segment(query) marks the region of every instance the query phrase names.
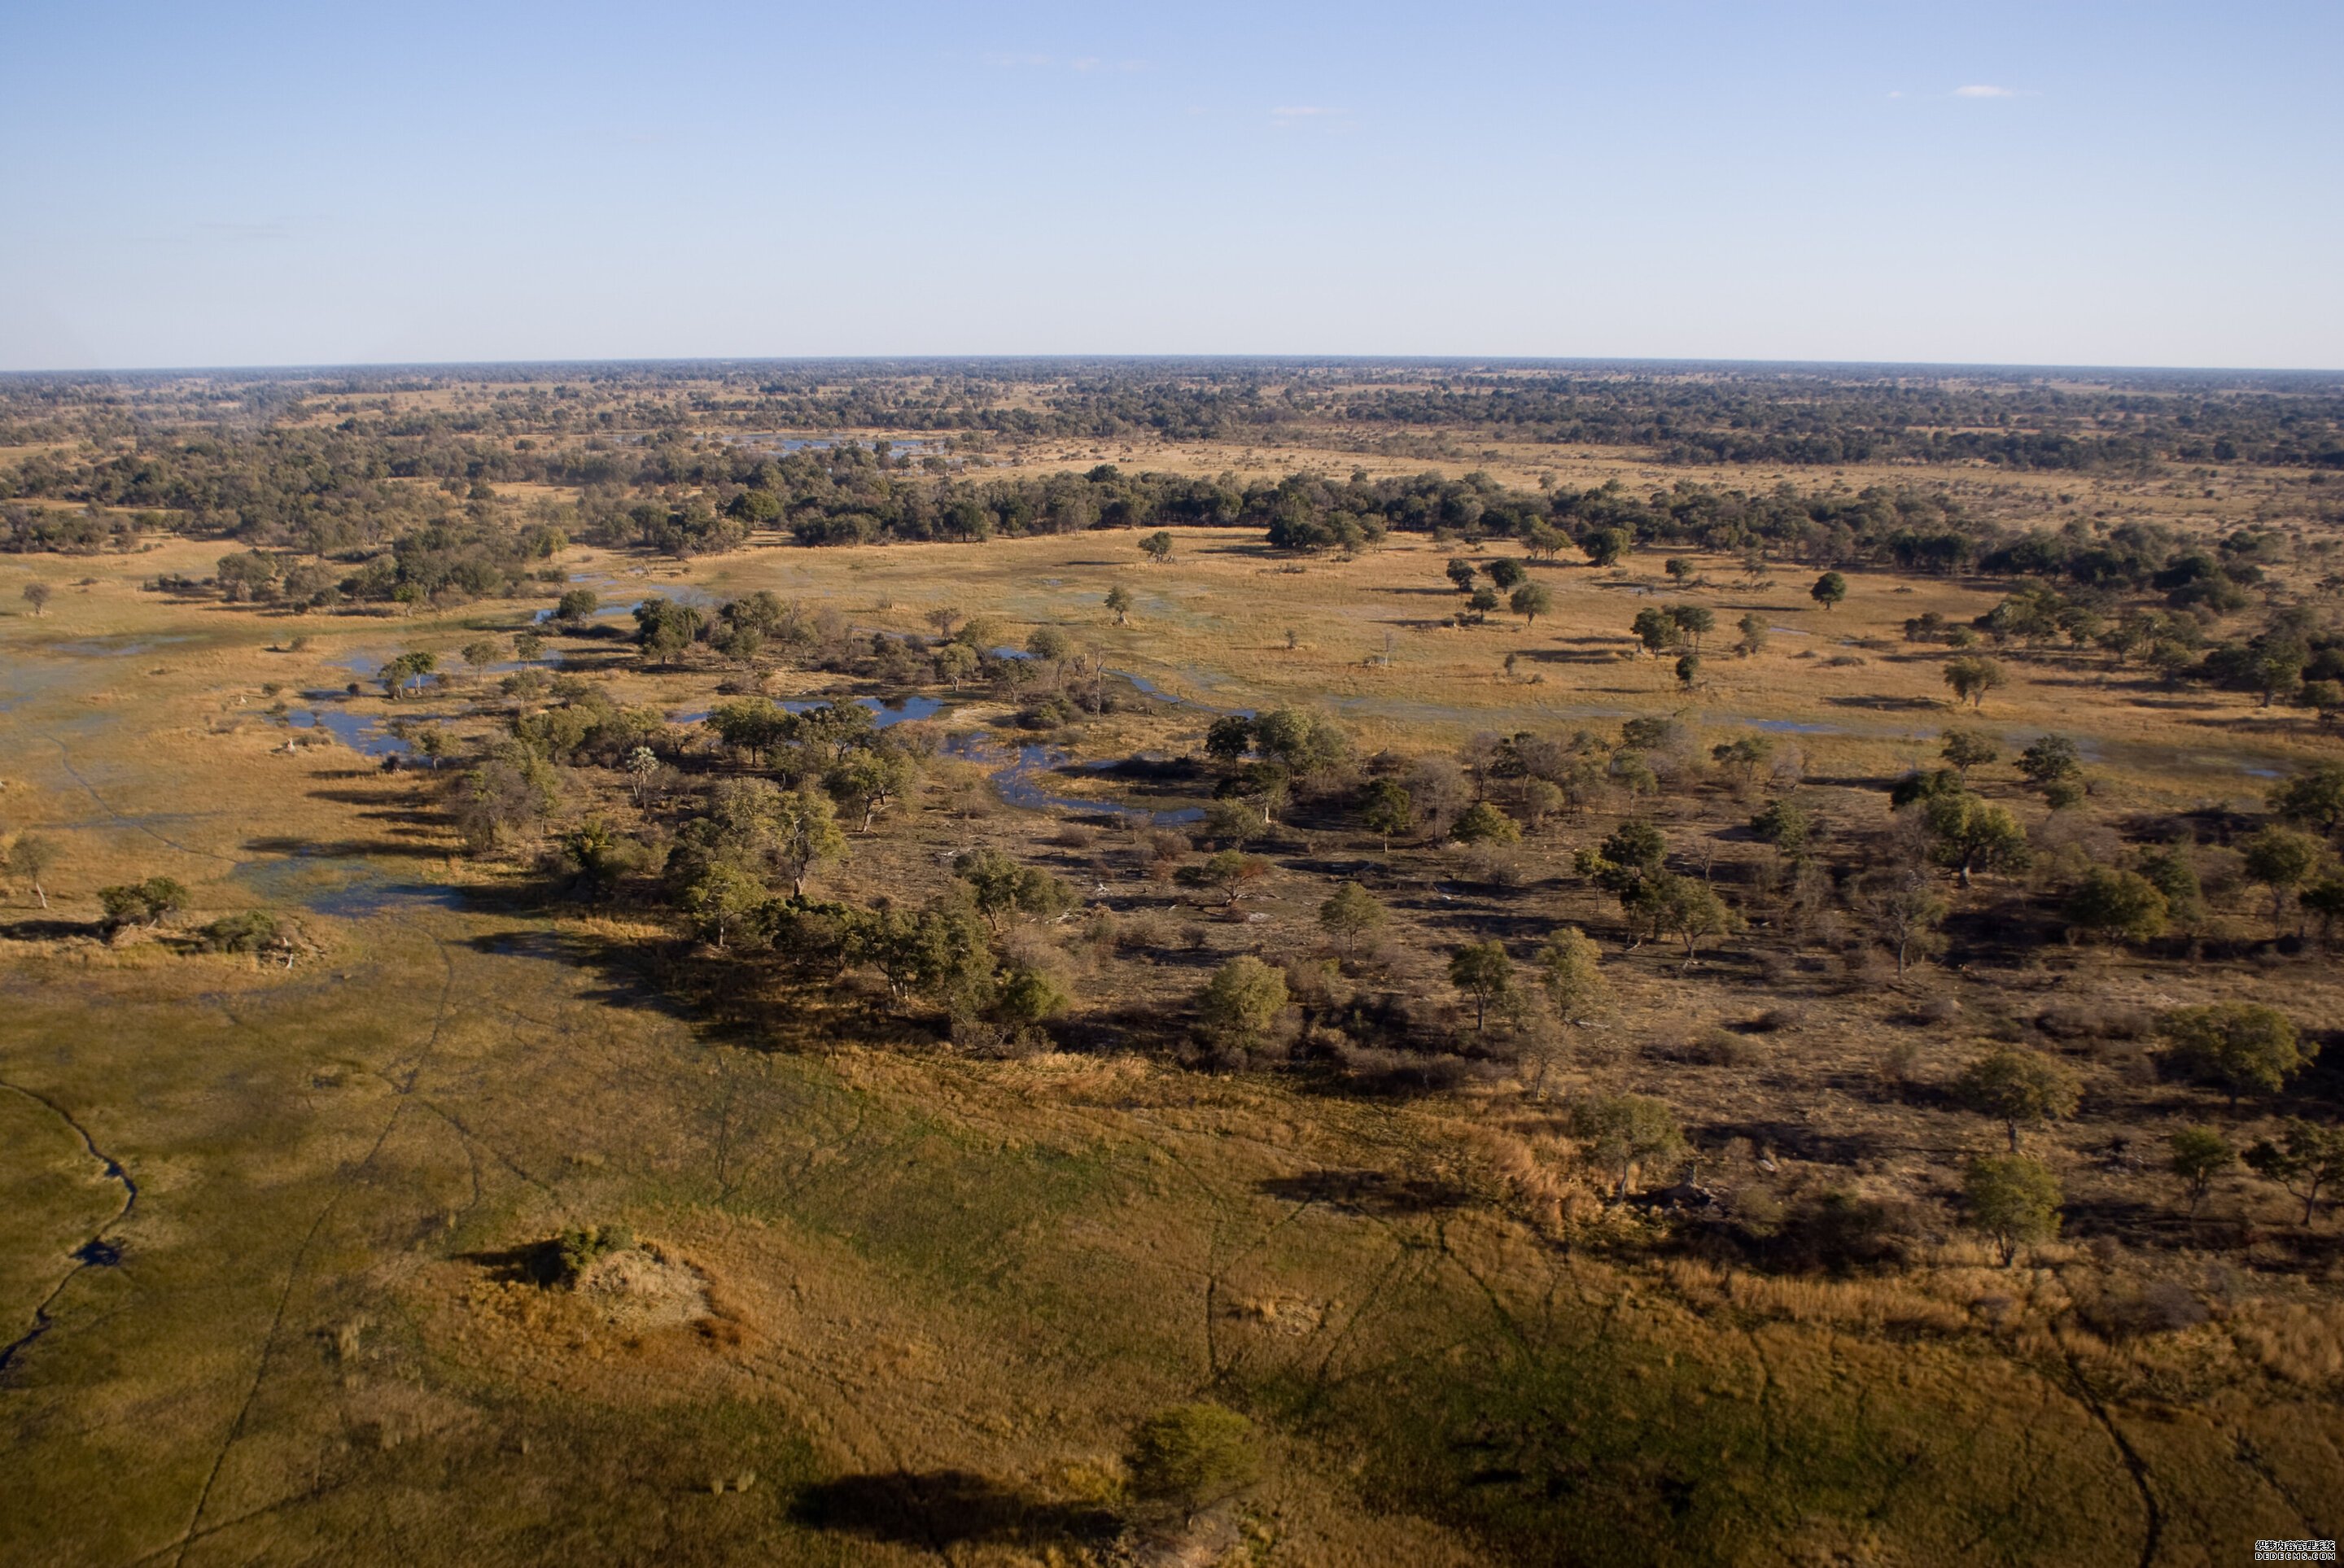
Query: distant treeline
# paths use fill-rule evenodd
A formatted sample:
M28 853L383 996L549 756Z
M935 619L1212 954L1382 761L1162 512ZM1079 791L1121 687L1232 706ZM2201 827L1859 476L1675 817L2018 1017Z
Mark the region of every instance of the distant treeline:
M1137 360L571 366L319 373L301 377L0 377L0 446L120 440L148 447L198 425L248 436L331 415L346 431L420 445L555 437L603 483L626 479L624 457L578 454L572 437L657 437L693 429L903 430L1001 438L1250 440L1333 430L1359 442L1437 434L1636 449L1673 464L1981 463L2027 470L2127 470L2164 463L2344 467L2344 387L2332 376L2083 371L2057 382L2048 373L1839 367L1605 366L1559 369L1515 366ZM440 395L429 408L389 399L420 390Z

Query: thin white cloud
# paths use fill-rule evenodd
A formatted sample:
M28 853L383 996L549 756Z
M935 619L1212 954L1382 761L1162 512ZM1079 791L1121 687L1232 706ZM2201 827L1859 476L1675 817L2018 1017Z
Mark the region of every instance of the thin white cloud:
M1270 111L1273 117L1280 119L1294 119L1329 116L1343 114L1344 110L1333 107L1315 106L1276 106Z
M2009 98L2020 95L2016 90L2004 86L1986 85L1968 85L1955 88L1953 95L1960 98L1983 99Z

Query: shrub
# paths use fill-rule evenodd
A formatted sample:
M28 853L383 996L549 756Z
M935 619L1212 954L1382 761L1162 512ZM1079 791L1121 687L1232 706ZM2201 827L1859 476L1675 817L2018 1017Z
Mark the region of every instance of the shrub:
M2039 1161L2022 1155L1980 1156L1970 1162L1964 1185L1972 1224L1994 1241L2005 1267L2010 1267L2021 1247L2049 1239L2057 1232L2062 1193L2056 1176Z
M1170 1407L1144 1420L1133 1433L1127 1458L1133 1493L1143 1499L1175 1504L1187 1513L1228 1496L1251 1483L1259 1474L1258 1443L1252 1422L1242 1415L1213 1403L1194 1403Z
M2169 914L2166 895L2140 873L2100 867L2092 869L2066 902L2065 916L2072 925L2103 938L2138 941L2155 938L2165 930Z
M2072 1117L2080 1095L2076 1074L2063 1063L2036 1053L2000 1049L1971 1063L1955 1081L1955 1097L1969 1109L2006 1123L2011 1152L2017 1152L2019 1126Z
M1221 965L1207 983L1199 999L1199 1023L1207 1039L1226 1048L1250 1051L1267 1043L1288 1005L1288 994L1283 974L1252 955L1240 955Z
M2225 1090L2233 1107L2243 1093L2251 1091L2276 1092L2310 1060L2310 1053L2303 1050L2294 1022L2283 1013L2255 1003L2228 1002L2175 1010L2161 1020L2160 1032L2167 1043L2168 1059L2188 1076Z
M554 1282L574 1285L580 1278L600 1257L631 1249L636 1243L631 1229L622 1225L565 1228L553 1241Z

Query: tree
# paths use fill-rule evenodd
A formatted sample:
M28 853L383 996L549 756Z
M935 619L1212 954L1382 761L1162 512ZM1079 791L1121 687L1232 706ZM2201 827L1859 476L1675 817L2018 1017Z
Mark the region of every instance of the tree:
M1739 657L1752 657L1764 650L1771 628L1764 618L1754 611L1744 614L1736 624L1742 635L1735 644L1733 651Z
M1581 539L1580 546L1592 567L1605 569L1617 564L1631 542L1631 537L1626 531L1616 528L1592 529Z
M1470 561L1462 558L1452 558L1446 563L1444 573L1460 593L1471 593L1477 586L1478 571Z
M1026 650L1033 659L1060 668L1074 650L1072 638L1061 628L1046 625L1036 628L1028 637Z
M1527 572L1521 563L1512 558L1500 557L1489 562L1482 569L1499 591L1508 591L1522 584L1527 579Z
M2016 763L2019 772L2036 788L2049 791L2061 783L2079 779L2082 771L2079 749L2071 739L2057 735L2044 735L2023 751Z
M2324 835L2333 835L2344 823L2344 763L2323 763L2282 783L2272 790L2268 798L2270 808L2285 820Z
M45 616L46 606L53 595L51 588L45 582L35 579L25 584L22 590L22 597L36 618Z
M845 854L846 841L837 824L835 809L829 797L808 785L779 796L772 826L774 859L792 880L793 896L803 898L805 882L816 868Z
M858 749L830 770L825 784L843 803L862 812L861 832L869 833L876 812L909 791L917 784L918 773L911 755L891 745Z
M172 878L157 876L136 883L100 888L98 894L106 925L111 930L131 925L157 926L188 905L187 889Z
M1728 935L1739 928L1741 922L1708 882L1663 871L1653 879L1654 920L1657 930L1678 938L1683 943L1688 965L1697 957L1699 944L1710 937Z
M2311 1225L2320 1191L2344 1182L2344 1129L2327 1127L2291 1117L2284 1124L2278 1140L2260 1139L2244 1154L2244 1163L2255 1173L2275 1182L2304 1201L2303 1226Z
M501 645L492 639L482 638L466 644L460 651L465 662L476 672L482 670L500 660L504 650Z
M1624 1197L1630 1181L1637 1170L1676 1158L1683 1149L1683 1136L1672 1111L1663 1101L1648 1097L1628 1095L1598 1099L1575 1106L1571 1119L1572 1135L1580 1140L1591 1162L1614 1174L1613 1199Z
M1509 602L1513 612L1524 618L1526 626L1533 625L1538 617L1551 612L1552 606L1552 595L1543 585L1526 583L1513 589Z
M1250 1050L1267 1043L1288 1005L1288 991L1283 974L1252 955L1239 955L1218 967L1199 997L1199 1020L1207 1036L1224 1047Z
M1406 787L1392 779L1379 779L1368 786L1362 808L1362 824L1380 838L1387 854L1393 837L1411 831L1415 824L1413 798Z
M707 865L686 889L681 904L701 934L721 951L726 948L730 938L757 919L770 898L766 887L749 871L732 862L717 861Z
M1955 1098L1970 1110L2005 1123L2011 1152L2017 1152L2020 1125L2033 1126L2073 1116L2081 1091L2076 1075L2062 1062L2038 1053L2002 1048L1971 1062L1954 1081Z
M1345 730L1327 717L1295 708L1279 708L1261 715L1253 721L1254 744L1261 756L1280 764L1293 776L1301 779L1339 767L1349 755L1350 741Z
M1207 729L1205 744L1206 754L1217 762L1230 766L1239 761L1253 745L1254 729L1252 719L1247 716L1231 714L1216 718Z
M2165 931L2168 918L2168 903L2163 892L2137 872L2095 866L2066 900L2064 913L2070 925L2102 937L2136 941L2150 940Z
M2020 1248L2046 1240L2057 1233L2062 1191L2055 1175L2038 1161L2016 1153L1977 1157L1969 1163L1964 1188L1973 1225L1995 1242L2004 1267L2011 1267Z
M2189 1216L2194 1218L2211 1189L2215 1178L2238 1162L2238 1155L2218 1133L2203 1127L2190 1127L2177 1131L2168 1137L2169 1170L2181 1180L2189 1197Z
M1810 589L1810 598L1825 610L1830 610L1844 600L1848 591L1847 580L1840 572L1827 571L1819 577Z
M437 657L429 651L410 650L393 658L381 668L379 678L385 689L386 696L394 700L399 699L409 685L432 673L437 668Z
M2009 810L1962 790L1929 797L1921 805L1924 824L1931 842L1932 858L1939 865L1956 871L1962 887L1970 887L1974 872L2023 869L2032 857L2024 830Z
M1974 709L1981 709L1985 693L2006 684L2006 675L2002 666L1993 659L1979 656L1966 656L1949 660L1943 672L1944 682L1953 690L1957 700L1969 702Z
M2272 825L2262 829L2242 844L2242 870L2248 880L2269 888L2272 896L2271 919L2275 927L2281 921L2288 895L2312 878L2324 859L2326 846L2308 834Z
M1167 531L1159 530L1142 538L1137 547L1150 558L1151 563L1160 565L1168 562L1174 550L1174 538Z
M1447 971L1453 985L1476 1003L1476 1032L1485 1030L1487 1013L1491 1003L1506 1004L1518 994L1511 961L1501 942L1492 940L1463 946L1453 953Z
M1380 902L1356 882L1347 882L1318 906L1318 916L1319 924L1336 942L1342 956L1349 958L1358 945L1385 925L1389 915Z
M952 862L955 874L969 885L975 908L994 930L998 930L1005 917L1018 913L1043 920L1061 913L1074 903L1074 896L1060 879L1039 868L1029 867L1000 850L984 849L963 853Z
M1694 653L1686 653L1678 658L1674 667L1674 674L1682 689L1690 691L1697 682L1702 663L1700 656Z
M11 878L21 880L32 888L41 909L46 910L49 907L44 886L46 873L56 863L57 852L52 841L30 833L19 834L10 846L5 862L5 869Z
M1894 952L1900 980L1913 960L1931 955L1943 946L1937 930L1948 914L1948 904L1925 871L1877 872L1859 883L1854 907L1870 922L1878 940Z
M1601 949L1576 926L1559 927L1539 951L1535 960L1541 983L1560 1021L1575 1023L1603 1001L1609 986L1600 970Z
M599 597L591 589L581 588L565 591L558 600L552 619L572 627L592 619L600 608Z
M981 657L975 649L965 643L952 640L936 648L934 657L939 678L946 680L956 693L964 683L976 675L981 664Z
M1968 771L1975 768L1989 765L1998 759L1998 749L1986 737L1975 731L1949 729L1944 733L1940 757L1950 767L1954 769L1965 785Z
M1104 607L1115 615L1117 626L1127 624L1129 612L1135 602L1133 595L1119 583L1111 587L1105 597Z
M1451 838L1465 843L1488 842L1500 844L1516 844L1521 837L1520 826L1501 810L1488 801L1475 802L1460 815L1451 828Z
M637 746L629 753L623 765L630 780L639 809L646 807L651 790L665 766L649 747Z
M1486 621L1489 615L1498 609L1501 602L1495 590L1485 588L1476 588L1467 600L1467 611L1475 625Z
M2160 1020L2160 1030L2174 1063L2192 1076L2225 1090L2234 1110L2241 1095L2249 1091L2275 1093L2309 1061L2311 1053L2303 1050L2294 1022L2284 1013L2258 1004L2232 1001L2173 1010Z
M1682 642L1684 634L1675 619L1657 607L1648 607L1637 612L1630 629L1649 654L1656 658Z
M1680 629L1696 653L1701 649L1702 638L1714 628L1715 618L1713 611L1702 606L1680 604L1668 606L1665 612Z
M1186 1515L1238 1492L1257 1479L1259 1470L1258 1441L1249 1420L1214 1403L1177 1405L1150 1416L1135 1430L1125 1462L1134 1493L1142 1499L1177 1506Z

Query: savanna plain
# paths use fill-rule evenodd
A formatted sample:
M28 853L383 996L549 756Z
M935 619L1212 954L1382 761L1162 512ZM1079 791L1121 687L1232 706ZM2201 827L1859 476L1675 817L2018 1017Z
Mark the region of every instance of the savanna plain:
M2219 1563L2344 1526L2344 1129L2336 929L2344 920L2344 387L2331 377L1632 366L951 361L933 363L526 367L0 380L0 1561L30 1563Z

